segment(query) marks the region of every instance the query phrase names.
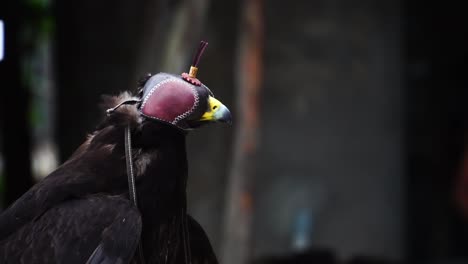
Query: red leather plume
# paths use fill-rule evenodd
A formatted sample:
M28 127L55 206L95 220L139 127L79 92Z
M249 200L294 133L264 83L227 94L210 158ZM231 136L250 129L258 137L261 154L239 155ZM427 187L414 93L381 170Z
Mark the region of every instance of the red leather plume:
M193 59L190 69L189 73L182 73L182 78L186 81L194 85L199 86L201 85L201 83L196 77L198 69L198 65L200 61L202 55L208 44L209 43L205 41L201 41L197 51Z

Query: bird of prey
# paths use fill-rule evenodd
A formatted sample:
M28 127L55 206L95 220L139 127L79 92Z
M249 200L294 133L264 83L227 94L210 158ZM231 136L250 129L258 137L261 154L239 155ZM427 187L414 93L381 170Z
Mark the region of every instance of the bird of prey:
M176 263L209 264L217 262L209 241L201 226L187 214L186 197L187 170L186 137L188 131L208 123L219 122L231 123L231 116L228 108L215 98L212 92L196 78L198 60L206 44L202 45L189 74L175 75L163 72L149 77L140 85L138 93L134 96L127 92L115 97L106 97L104 104L109 110L108 115L98 127L65 163L29 190L0 215L0 263ZM125 135L132 145L126 155ZM128 186L133 181L134 190ZM135 201L130 200L133 194Z

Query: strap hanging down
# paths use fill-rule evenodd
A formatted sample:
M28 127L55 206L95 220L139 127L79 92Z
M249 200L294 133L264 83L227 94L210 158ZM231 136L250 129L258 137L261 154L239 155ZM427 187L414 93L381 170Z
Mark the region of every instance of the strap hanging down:
M125 147L125 153L127 173L128 178L129 194L130 201L133 203L136 208L138 208L136 192L135 178L134 174L133 163L132 152L130 124L125 129L125 141L124 139ZM140 242L137 249L137 253L140 259L140 262L144 264L145 262L142 245L140 240Z
M125 129L125 151L126 163L128 180L129 192L129 197L133 204L138 208L137 202L136 191L134 172L133 166L132 151L131 140L130 125L128 125Z

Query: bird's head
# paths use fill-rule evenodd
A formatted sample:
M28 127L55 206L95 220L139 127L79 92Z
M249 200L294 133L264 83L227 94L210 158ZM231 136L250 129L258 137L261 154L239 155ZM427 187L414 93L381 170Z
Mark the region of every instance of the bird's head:
M109 114L124 104L136 104L139 113L145 121L155 121L165 123L176 127L183 130L188 130L196 128L205 124L218 122L231 124L231 114L228 108L221 103L214 95L208 87L199 81L196 77L198 69L197 67L201 56L208 43L202 41L192 63L189 73L184 73L177 75L166 73L159 73L155 75L149 75L141 82L138 97L123 101L116 106L108 110Z
M231 114L228 108L221 103L214 95L209 88L196 79L192 78L185 74L179 76L166 73L158 73L147 80L141 90L141 101L138 108L141 114L148 119L164 122L185 130L195 128L205 124L214 122L231 123Z

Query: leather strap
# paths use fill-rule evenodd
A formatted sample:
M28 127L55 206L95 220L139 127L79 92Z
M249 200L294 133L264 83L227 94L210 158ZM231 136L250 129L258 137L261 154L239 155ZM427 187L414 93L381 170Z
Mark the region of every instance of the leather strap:
M125 129L125 153L127 172L129 191L129 196L130 200L134 205L137 209L138 208L136 192L135 178L134 174L133 163L132 152L130 124ZM140 258L140 263L145 263L145 261L143 253L143 249L141 243L141 239L137 249L139 258Z
M136 191L134 172L133 166L132 153L131 136L130 129L130 125L128 125L125 129L125 150L126 164L128 180L129 192L129 197L133 204L138 208L137 202Z

